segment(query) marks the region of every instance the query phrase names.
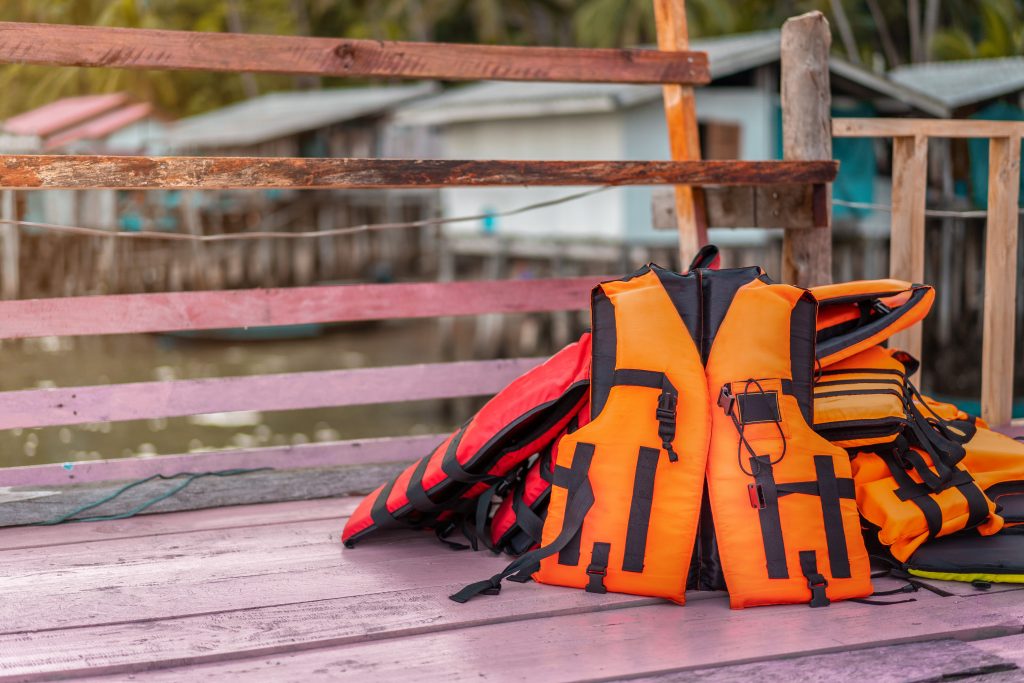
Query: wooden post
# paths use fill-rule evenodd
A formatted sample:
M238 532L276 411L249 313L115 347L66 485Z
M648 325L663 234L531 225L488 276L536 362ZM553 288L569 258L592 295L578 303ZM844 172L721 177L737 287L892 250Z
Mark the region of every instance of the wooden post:
M820 160L832 158L829 70L828 63L831 35L827 20L821 12L814 11L787 20L783 25L781 37L781 95L783 119L783 155L786 160ZM831 283L831 213L829 209L825 227L809 229L786 229L783 242L782 281L805 287ZM824 205L831 206L831 195Z
M924 280L925 219L928 159L928 138L920 136L893 138L891 231L890 246L890 277L921 284ZM922 325L915 325L892 336L890 346L904 350L920 360L922 352Z
M1021 137L991 138L989 156L989 187L986 238L982 367L982 417L993 426L1009 425L1012 415L1014 364L1016 280L1017 276L1018 202L1020 175Z
M19 295L20 283L19 249L20 243L18 226L6 222L0 228L0 245L2 245L2 273L0 285L0 293L3 299L17 299ZM4 190L0 199L0 214L6 220L13 220L17 219L15 194L14 190Z
M700 160L700 149L694 91L691 86L670 84L663 86L664 106L669 138L671 158L675 160ZM679 246L680 270L686 269L700 247L706 240L706 225L703 207L703 195L699 189L681 185L675 187L675 201ZM689 44L684 0L654 0L655 15L659 50L668 51L687 50Z

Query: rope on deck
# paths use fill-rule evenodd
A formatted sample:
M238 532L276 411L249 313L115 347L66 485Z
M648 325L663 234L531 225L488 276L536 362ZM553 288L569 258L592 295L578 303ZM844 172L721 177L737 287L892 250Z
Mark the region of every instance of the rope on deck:
M48 520L30 524L34 526L49 526L71 522L94 522L126 519L134 516L154 505L175 495L190 485L195 480L206 477L224 477L273 470L269 467L245 469L231 469L199 473L189 472L182 472L171 475L156 474L128 484L101 499L75 509L67 513ZM112 501L131 489L157 479L171 480L185 477L184 481L151 499L126 512L117 514L85 517L77 517L82 513Z

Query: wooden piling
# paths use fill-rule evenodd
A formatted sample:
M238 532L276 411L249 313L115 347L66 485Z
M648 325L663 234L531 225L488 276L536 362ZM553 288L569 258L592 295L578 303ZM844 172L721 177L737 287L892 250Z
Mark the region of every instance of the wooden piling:
M783 122L783 155L786 160L827 160L832 158L829 71L828 65L831 34L827 20L821 12L814 11L789 19L783 25L781 39L781 91ZM787 228L784 234L782 268L782 281L805 287L831 283L831 187L827 201L823 203L828 211L825 226L808 229Z

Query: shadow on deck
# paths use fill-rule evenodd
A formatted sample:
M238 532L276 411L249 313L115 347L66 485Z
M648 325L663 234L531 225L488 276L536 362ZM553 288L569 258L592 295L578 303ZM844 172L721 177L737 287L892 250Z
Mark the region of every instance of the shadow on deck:
M340 680L510 680L563 681L645 677L663 680L940 680L952 677L991 682L1024 680L1024 586L996 586L984 593L964 584L942 584L952 598L919 590L915 602L886 607L841 602L823 610L792 606L730 611L723 594L691 593L684 608L653 599L611 594L603 595L533 584L508 586L501 596L459 605L446 598L456 588L496 572L507 560L484 552L452 552L425 534L403 532L345 551L337 535L358 500L342 498L150 515L117 522L0 529L0 680L28 681L98 676L100 680Z

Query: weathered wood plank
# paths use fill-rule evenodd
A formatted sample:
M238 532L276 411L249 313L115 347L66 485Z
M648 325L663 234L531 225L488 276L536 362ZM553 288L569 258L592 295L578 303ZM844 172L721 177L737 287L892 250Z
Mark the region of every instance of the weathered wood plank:
M118 521L69 524L46 527L17 527L0 530L0 551L118 540L147 538L167 535L313 521L333 520L340 525L353 511L361 499L357 496L309 501L282 502L270 505L247 505L156 515L146 515Z
M699 160L701 156L694 90L688 85L674 83L663 86L663 100L669 140L670 157L675 160ZM707 225L701 190L680 184L673 189L678 239L680 269L686 268L707 238ZM689 45L685 0L654 0L654 8L658 47L665 51L687 50Z
M286 410L349 406L494 394L512 380L543 362L544 358L488 360L235 377L130 383L80 387L38 389L0 392L0 429L64 425L250 410Z
M563 279L509 280L340 285L290 288L117 295L11 301L0 302L0 339L32 337L135 333L285 325L503 313L539 312L587 309L591 288L608 276L589 276Z
M1019 214L1018 207L1021 155L1021 136L994 139L990 140L989 169L988 217L986 222L985 273L982 348L982 416L989 424L1000 425L1008 424L1012 417L1013 392L1016 300L1018 271L1017 252Z
M527 623L497 624L284 654L137 674L135 680L220 680L233 677L256 681L270 680L285 671L293 678L346 676L355 680L406 681L411 679L520 681L527 677L548 682L606 680L673 671L834 652L856 648L947 639L968 640L1020 632L1019 620L1024 611L1024 594L1006 594L1015 598L1000 599L928 599L887 608L883 619L875 606L844 603L820 611L797 606L730 611L724 599L698 600L683 608L666 604L622 608L605 612L532 619ZM530 589L552 596L569 589L515 585L493 601L505 600L510 610L517 601L509 595L514 588L522 600ZM463 609L485 609L474 602Z
M575 161L462 160L430 160L375 158L173 157L57 155L0 155L0 187L26 189L278 189L301 188L324 189L430 188L454 186L492 186L661 185L735 185L767 183L812 183L831 182L838 168L834 161Z
M149 458L123 458L4 468L0 468L0 486L58 486L64 484L135 480L159 474L170 475L184 471L198 472L240 468L311 468L411 461L432 451L447 435L441 434L422 435L314 443L288 446L238 449L156 456Z
M890 249L890 277L915 283L924 283L924 268L928 155L928 140L921 135L895 138L893 142L892 179L892 203ZM916 358L922 359L922 325L915 325L893 335L891 339L892 346L906 351Z
M940 119L884 118L835 118L832 123L832 133L834 137L863 137L886 138L923 136L928 137L963 138L981 138L1019 136L1024 135L1024 122L1016 121L1001 121Z
M1007 671L1021 672L1012 661L971 644L953 640L927 642L859 649L840 653L809 656L671 673L632 680L633 683L704 683L748 681L763 683L791 683L795 681L870 681L874 683L909 681L930 681L961 680L971 676Z
M699 52L668 54L651 50L624 50L448 44L159 30L0 22L0 62L75 66L317 75L321 76L409 78L449 80L502 80L703 84L711 81L706 54Z
M1016 663L1019 667L1024 668L1024 634L1019 634L996 638L983 640L972 643L972 646L984 651Z
M781 184L773 185L721 187L705 187L703 193L708 226L715 228L737 228L746 227L807 229L827 226L827 210L823 209L826 194L824 185L802 185ZM671 190L658 190L652 194L652 212L654 227L658 229L672 229L676 227L676 215L675 198Z
M781 39L781 92L783 119L783 157L788 160L832 159L830 74L828 65L831 37L828 22L822 13L816 11L788 19L783 25ZM825 225L809 230L787 228L784 234L782 261L782 280L805 288L832 282L831 263L831 221L827 210L831 202L829 198L823 204L826 210L823 216Z

